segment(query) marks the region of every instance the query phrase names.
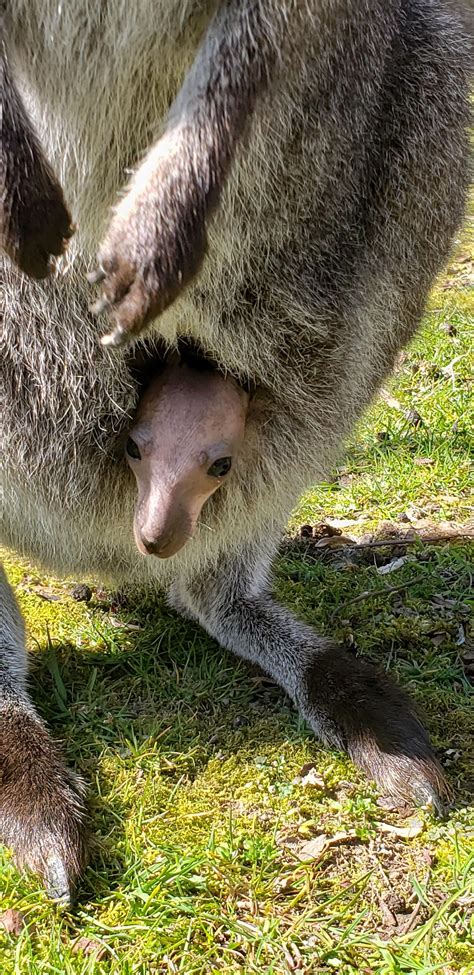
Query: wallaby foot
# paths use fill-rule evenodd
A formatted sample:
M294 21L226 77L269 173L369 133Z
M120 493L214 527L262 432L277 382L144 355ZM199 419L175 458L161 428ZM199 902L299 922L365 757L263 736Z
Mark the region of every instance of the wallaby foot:
M62 762L59 750L42 723L27 707L6 701L0 710L0 841L13 850L16 863L21 868L30 869L41 877L48 893L52 898L63 903L70 902L76 880L83 868L86 860L84 821L83 789L79 778L69 771Z
M384 793L422 804L429 804L441 814L444 800L448 793L448 787L441 767L435 756L429 737L408 695L387 676L339 647L323 642L305 673L302 689L295 698L302 712L318 736L330 744L343 748L360 768L375 781Z

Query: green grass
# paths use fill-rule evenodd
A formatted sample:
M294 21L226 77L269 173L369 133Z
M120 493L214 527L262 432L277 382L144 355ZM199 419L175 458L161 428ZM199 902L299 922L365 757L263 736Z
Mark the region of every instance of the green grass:
M330 973L374 975L468 975L472 970L472 909L474 905L474 816L472 811L474 722L467 606L472 582L472 558L466 542L407 548L408 561L389 577L375 571L382 551L369 549L357 565L342 554L286 549L276 565L275 590L281 599L321 631L352 644L358 652L392 670L418 701L451 781L455 797L445 821L435 821L426 809L417 813L412 839L386 829L406 827L406 809L390 810L377 803L377 792L343 755L321 749L279 689L217 647L204 633L173 615L160 600L131 595L127 606L117 607L111 594L95 594L89 606L72 601L72 581L58 582L7 554L7 567L29 626L33 697L56 737L64 740L68 760L88 781L93 853L74 913L50 905L33 878L20 877L6 851L0 852L2 910L12 907L22 912L28 922L19 938L0 933L0 970L7 975L67 975L160 973ZM423 328L389 387L403 409L418 410L424 425L414 426L402 411L380 400L362 423L334 480L308 493L295 513L293 525L340 519L349 533L359 535L401 515L417 524L465 524L469 514L469 433L473 426L469 390L469 320L473 312L472 222L460 243L456 259L432 297ZM313 861L302 859L301 845L322 833L343 836ZM306 763L314 763L324 783L318 789L294 780ZM86 937L88 951L77 950L77 940Z
M295 522L322 520L330 513L331 517L355 520L362 528L373 527L382 519L390 519L414 506L439 518L467 518L472 509L472 456L474 413L472 392L473 372L472 348L474 329L473 284L463 292L438 290L432 296L420 335L402 356L403 361L397 373L386 386L402 409L391 408L381 399L376 402L357 429L342 464L331 482L319 486L304 496L295 513ZM410 410L417 411L422 422L417 427L404 413ZM448 335L446 326L454 333Z

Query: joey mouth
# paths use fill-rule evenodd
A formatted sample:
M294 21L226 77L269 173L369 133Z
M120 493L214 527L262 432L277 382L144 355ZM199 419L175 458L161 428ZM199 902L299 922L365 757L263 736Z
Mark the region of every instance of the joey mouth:
M145 556L154 556L160 559L165 560L177 554L194 535L194 530L184 530L182 529L178 532L170 532L150 538L144 534L135 526L134 534L137 547L140 553Z

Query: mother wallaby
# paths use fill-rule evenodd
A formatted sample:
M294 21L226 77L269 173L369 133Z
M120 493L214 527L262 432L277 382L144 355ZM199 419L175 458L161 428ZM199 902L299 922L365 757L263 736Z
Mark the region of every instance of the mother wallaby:
M270 567L284 524L301 491L327 473L342 443L419 323L425 299L461 218L467 177L468 83L463 31L441 0L147 0L131 7L123 0L104 3L12 0L5 15L2 238L10 258L3 267L1 538L3 542L59 571L84 571L167 588L172 605L198 622L225 647L260 665L284 687L319 737L333 747L342 748L387 791L439 804L444 781L426 734L402 690L297 620L271 597ZM138 553L133 536L134 484L121 445L138 397L139 380L126 339L140 335L145 324L150 328L138 351L143 362L184 341L253 391L238 469L206 503L205 522L183 549L166 561ZM28 698L22 623L5 579L1 584L0 687L0 834L21 862L41 872L52 894L66 898L84 860L82 794ZM86 273L102 289L94 310L108 313L105 342L101 346ZM75 220L78 229L50 277L38 283L25 276L46 277L51 254L61 255Z

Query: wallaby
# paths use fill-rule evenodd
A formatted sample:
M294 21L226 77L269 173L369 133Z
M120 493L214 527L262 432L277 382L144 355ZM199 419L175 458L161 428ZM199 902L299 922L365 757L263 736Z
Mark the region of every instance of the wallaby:
M285 523L300 493L328 473L345 439L418 326L428 291L447 255L461 219L468 176L469 63L467 39L451 4L430 0L147 0L132 10L125 2L57 4L57 0L12 0L4 16L2 168L2 239L11 259L3 267L1 539L49 567L163 587L175 608L196 620L226 648L259 665L286 689L317 735L331 747L343 748L384 790L440 806L445 781L426 734L407 696L386 678L295 618L271 596L270 569ZM183 339L252 394L236 470L207 500L192 540L169 558L144 558L137 550L132 529L136 490L122 446L142 389L133 359L163 360ZM84 861L82 795L26 694L23 630L11 591L3 580L0 649L0 834L22 863L40 871L52 895L67 899ZM108 315L102 330L94 314ZM95 285L101 292L89 311Z

